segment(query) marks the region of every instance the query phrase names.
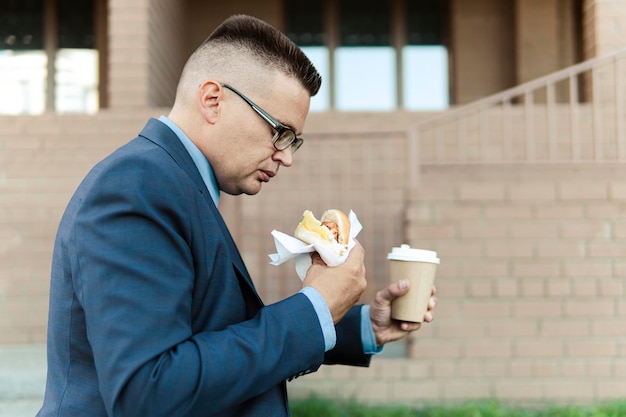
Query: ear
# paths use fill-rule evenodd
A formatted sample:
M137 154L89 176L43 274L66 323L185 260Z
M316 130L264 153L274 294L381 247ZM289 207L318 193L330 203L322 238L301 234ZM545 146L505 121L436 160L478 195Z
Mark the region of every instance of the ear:
M198 105L201 113L204 119L207 123L214 124L219 117L220 111L219 105L222 98L223 90L220 84L212 80L208 80L201 84L198 93Z

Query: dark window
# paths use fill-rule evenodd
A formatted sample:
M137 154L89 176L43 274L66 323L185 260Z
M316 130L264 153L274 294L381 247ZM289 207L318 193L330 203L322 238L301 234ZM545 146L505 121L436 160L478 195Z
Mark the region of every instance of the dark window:
M340 33L339 46L391 46L390 9L388 1L378 0L339 0L339 19L340 23L339 27Z
M443 16L444 18L443 3L441 0L423 0L419 1L406 1L407 31L407 39L406 43L410 45L441 45L444 43L443 38Z
M301 46L321 46L325 44L325 38L323 20L323 9L322 0L290 0L286 2L286 12L288 17L286 34L292 41Z
M59 0L59 48L72 48L95 49L94 32L94 22L95 18L94 11L94 1L90 0Z
M43 50L43 4L42 0L0 0L0 49L21 50Z

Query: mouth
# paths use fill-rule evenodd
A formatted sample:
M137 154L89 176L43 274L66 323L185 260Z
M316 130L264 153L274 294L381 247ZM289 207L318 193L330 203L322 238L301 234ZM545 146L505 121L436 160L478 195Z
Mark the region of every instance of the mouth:
M269 182L271 178L275 176L276 174L276 172L263 170L260 170L261 181L264 182Z

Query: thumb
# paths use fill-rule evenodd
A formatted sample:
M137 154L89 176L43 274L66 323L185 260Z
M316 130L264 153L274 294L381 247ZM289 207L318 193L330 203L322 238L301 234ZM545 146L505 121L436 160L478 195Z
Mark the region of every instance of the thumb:
M409 280L403 279L395 283L391 286L390 291L394 297L395 298L396 298L405 294L408 292L410 283L409 284Z
M376 299L377 303L381 306L389 306L393 300L403 295L408 291L409 287L409 281L404 279L393 283L378 293Z

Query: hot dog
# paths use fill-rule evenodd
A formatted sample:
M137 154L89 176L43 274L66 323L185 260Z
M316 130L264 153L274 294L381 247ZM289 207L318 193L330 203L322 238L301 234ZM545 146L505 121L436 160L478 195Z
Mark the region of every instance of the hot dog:
M306 243L314 245L318 245L340 256L344 255L347 250L350 234L350 222L345 213L337 209L329 209L324 212L320 220L316 219L310 210L304 210L302 221L297 225L294 236Z

